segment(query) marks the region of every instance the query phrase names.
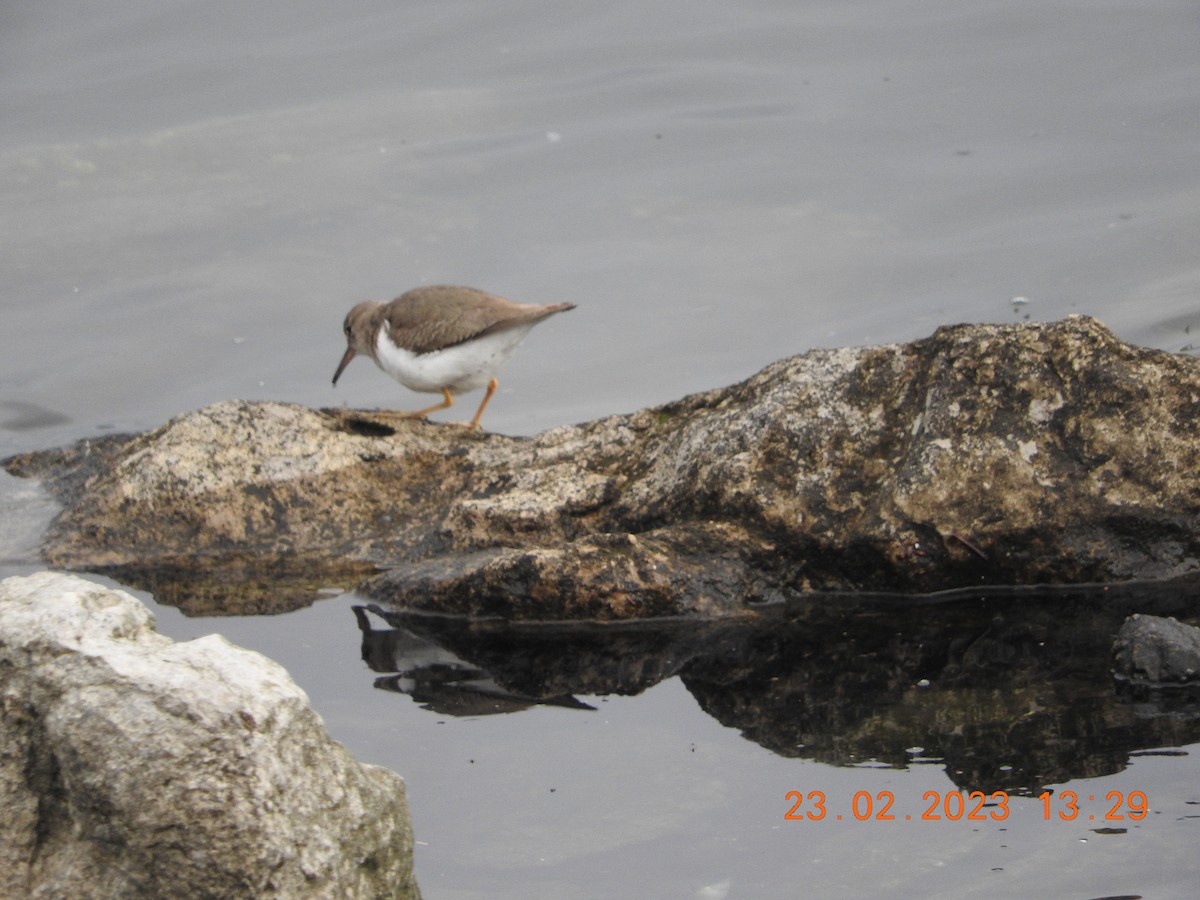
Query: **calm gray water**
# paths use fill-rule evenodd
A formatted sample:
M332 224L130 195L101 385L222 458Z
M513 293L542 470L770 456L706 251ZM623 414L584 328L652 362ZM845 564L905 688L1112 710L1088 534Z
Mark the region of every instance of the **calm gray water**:
M517 434L657 403L746 377L772 360L810 348L916 339L943 323L1093 315L1133 342L1192 353L1200 323L1200 13L1195 0L807 2L356 2L45 1L0 6L0 456L112 430L144 430L188 409L232 397L402 408L425 402L358 361L334 390L329 381L342 349L340 319L353 303L430 282L466 282L525 302L575 302L579 308L538 328L508 366L484 425ZM780 797L803 781L853 793L869 778L901 779L914 794L946 783L934 767L881 775L779 759L707 719L672 681L636 698L609 698L598 716L548 709L476 722L447 721L376 690L355 655L357 636L345 597L283 620L162 621L165 630L218 629L287 663L342 741L408 776L419 841L418 875L428 898L551 897L1019 896L1188 895L1196 872L1194 819L1089 841L1071 829L1014 824L1007 832L836 826L801 836L782 827ZM21 570L42 505L28 487L0 483L3 572ZM1199 799L1196 757L1142 760L1124 775L1156 797Z

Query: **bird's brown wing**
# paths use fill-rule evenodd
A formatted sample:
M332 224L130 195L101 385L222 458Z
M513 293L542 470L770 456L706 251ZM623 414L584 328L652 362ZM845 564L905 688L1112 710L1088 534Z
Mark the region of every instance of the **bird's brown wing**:
M546 306L513 303L503 298L469 287L439 285L412 289L389 303L387 316L392 340L398 345L419 354L440 350L480 336L522 324L535 322L552 314L572 307L571 303Z

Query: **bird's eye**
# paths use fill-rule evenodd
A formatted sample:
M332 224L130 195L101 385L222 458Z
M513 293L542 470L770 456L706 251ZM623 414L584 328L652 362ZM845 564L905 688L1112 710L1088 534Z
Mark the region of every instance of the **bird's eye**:
M349 322L345 322L343 326L343 330L345 335L349 337L351 333L351 327Z

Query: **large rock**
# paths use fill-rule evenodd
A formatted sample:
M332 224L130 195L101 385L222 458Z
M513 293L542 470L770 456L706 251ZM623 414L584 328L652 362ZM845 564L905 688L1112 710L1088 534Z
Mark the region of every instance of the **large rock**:
M59 566L106 571L192 609L259 608L262 583L291 578L300 592L313 585L356 582L372 564L388 568L359 589L395 606L517 618L593 618L744 613L748 603L817 591L928 592L988 585L1164 579L1197 570L1200 540L1200 360L1123 344L1094 319L1074 318L1053 324L951 326L915 343L811 352L774 363L744 382L656 408L549 431L524 441L364 412L232 401L186 415L133 440L8 460L10 472L44 476L68 503L43 545L46 558Z
M1200 686L1200 628L1182 623L1174 618L1138 614L1129 617L1121 627L1113 646L1115 673L1120 677L1139 684L1163 686Z
M151 613L132 596L73 576L44 573L0 581L0 809L0 897L240 898L287 897L418 897L412 874L412 839L402 779L385 769L360 764L330 738L301 690L278 664L215 636L178 644L155 632Z

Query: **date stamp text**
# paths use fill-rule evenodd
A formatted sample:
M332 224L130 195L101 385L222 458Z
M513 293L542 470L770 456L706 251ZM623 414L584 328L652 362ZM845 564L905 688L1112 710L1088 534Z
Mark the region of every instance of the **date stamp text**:
M786 793L787 810L783 819L791 821L814 821L851 819L859 821L937 821L1000 822L1009 819L1010 795L1004 791L985 792L927 791L922 795L920 806L908 813L897 809L895 793L888 790L855 792L842 812L836 809L822 790L804 792L794 790ZM1149 805L1146 793L1137 790L1126 793L1114 789L1101 796L1089 795L1083 799L1076 791L1065 790L1056 794L1048 791L1038 795L1043 821L1140 821L1148 817Z

